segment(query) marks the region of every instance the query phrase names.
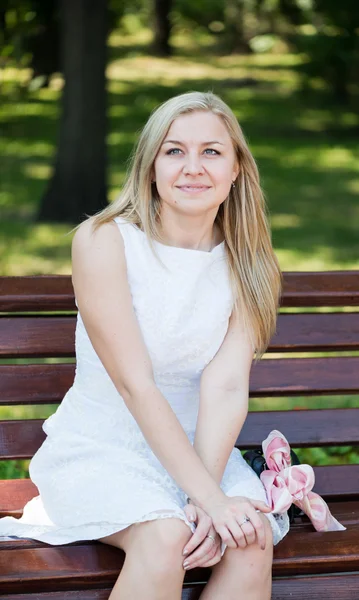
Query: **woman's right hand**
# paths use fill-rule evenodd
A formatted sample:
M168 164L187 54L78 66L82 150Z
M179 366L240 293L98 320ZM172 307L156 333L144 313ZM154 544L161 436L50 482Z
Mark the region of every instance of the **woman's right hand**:
M221 497L210 502L205 508L205 510L212 520L213 526L225 544L230 548L235 548L239 547L244 548L248 545L253 543L257 540L263 550L266 544L264 524L256 510L266 513L270 513L271 509L265 502L240 496L229 497L224 494Z

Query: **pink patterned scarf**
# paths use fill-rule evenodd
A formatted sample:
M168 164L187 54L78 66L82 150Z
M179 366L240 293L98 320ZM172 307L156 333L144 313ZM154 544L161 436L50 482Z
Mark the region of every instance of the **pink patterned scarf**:
M262 443L263 453L268 469L261 473L260 478L266 490L268 502L274 513L284 513L293 503L297 506L309 517L317 531L325 532L326 531L344 530L347 529L335 519L330 512L327 504L319 495L311 491L315 482L315 477L313 469L310 465L304 464L291 466L290 447L287 440L283 434L277 430L273 430Z

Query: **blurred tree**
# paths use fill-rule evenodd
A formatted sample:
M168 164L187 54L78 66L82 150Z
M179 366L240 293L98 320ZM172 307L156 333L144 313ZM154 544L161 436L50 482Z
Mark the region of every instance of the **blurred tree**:
M170 14L173 4L172 0L154 0L154 37L153 48L155 53L161 56L168 56L172 53L170 43L169 41L171 32L171 25Z
M357 95L356 88L359 84L359 0L307 0L280 0L281 8L292 24L296 26L305 24L311 27L310 34L304 34L299 30L295 30L294 34L288 36L288 40L296 51L307 55L308 60L303 69L307 83L315 79L320 79L324 80L335 99L340 103L348 103L352 96Z
M105 143L106 129L106 88L105 84L106 44L108 29L106 2L102 0L60 0L59 6L62 68L65 80L62 102L62 115L60 125L59 140L53 176L43 197L38 215L39 220L77 223L88 213L92 214L107 205L106 180L106 147Z
M255 0L226 0L225 11L225 22L226 28L225 32L226 36L226 43L228 50L232 52L249 53L251 52L249 42L251 35L248 30L248 18L253 13L255 6Z
M224 23L225 0L196 0L196 3L191 0L175 0L174 5L174 10L176 13L177 20L181 20L189 22L194 26L209 27L214 22Z
M58 9L58 3L45 0L31 0L31 10L36 17L36 27L32 28L30 33L27 37L26 47L32 56L30 66L33 70L33 78L39 77L43 77L42 85L48 85L50 76L55 72L60 71L59 34Z
M43 76L42 85L46 85L51 74L59 70L59 38L58 27L57 2L49 2L45 0L2 0L0 12L0 30L1 44L0 53L5 61L14 61L19 67L28 66L32 69L32 78Z
M350 97L352 84L359 84L359 0L317 0L313 0L313 10L322 17L322 25L319 30L317 38L311 53L312 65L318 71L322 70L322 74L331 87L338 101L347 103ZM323 52L318 52L320 44Z

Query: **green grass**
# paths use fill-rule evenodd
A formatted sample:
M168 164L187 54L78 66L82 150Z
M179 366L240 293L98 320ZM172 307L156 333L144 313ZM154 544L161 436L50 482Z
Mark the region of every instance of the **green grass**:
M303 58L286 53L245 56L219 54L213 36L177 35L174 40L175 56L169 60L149 56L150 31L143 30L126 36L116 30L109 39L108 94L109 199L115 199L124 180L128 157L138 133L152 109L172 95L192 90L211 90L221 95L232 107L243 128L259 167L270 213L274 247L283 270L306 270L359 269L359 201L359 148L357 143L359 116L353 108L342 108L332 104L322 90L301 93L299 69ZM69 225L37 224L34 217L51 172L56 148L60 112L61 76L53 77L50 89L27 91L24 86L29 76L28 70L3 69L2 97L0 107L0 275L65 274L71 271ZM359 406L356 396L251 400L251 410L286 410L290 409ZM298 451L301 459L314 465L341 462L359 462L359 453L353 448L312 449ZM46 418L55 407L0 407L0 418ZM10 461L0 464L0 477L19 477L27 474L28 461Z

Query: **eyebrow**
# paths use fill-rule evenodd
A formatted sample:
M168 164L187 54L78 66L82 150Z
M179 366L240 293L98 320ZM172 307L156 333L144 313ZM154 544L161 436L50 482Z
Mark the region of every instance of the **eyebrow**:
M165 140L162 145L169 143L181 145L184 145L184 143L178 140ZM218 141L214 140L210 141L204 142L200 145L210 145L217 144L224 145L224 144Z

